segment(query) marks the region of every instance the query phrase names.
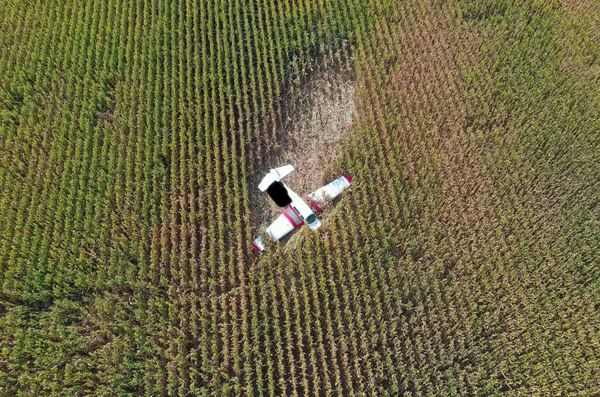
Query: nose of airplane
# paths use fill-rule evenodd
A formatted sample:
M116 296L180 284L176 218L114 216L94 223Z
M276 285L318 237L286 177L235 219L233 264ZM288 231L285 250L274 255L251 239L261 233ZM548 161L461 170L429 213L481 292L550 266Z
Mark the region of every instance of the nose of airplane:
M316 216L315 214L312 214L308 216L305 221L308 226L311 230L315 230L319 228L321 225L320 221L319 220Z

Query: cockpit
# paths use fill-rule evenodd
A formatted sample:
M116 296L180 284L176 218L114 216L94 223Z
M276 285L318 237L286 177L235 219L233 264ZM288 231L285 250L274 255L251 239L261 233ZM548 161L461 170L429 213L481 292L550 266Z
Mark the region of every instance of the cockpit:
M285 207L289 205L292 201L285 187L281 181L275 181L267 188L266 192L279 207Z

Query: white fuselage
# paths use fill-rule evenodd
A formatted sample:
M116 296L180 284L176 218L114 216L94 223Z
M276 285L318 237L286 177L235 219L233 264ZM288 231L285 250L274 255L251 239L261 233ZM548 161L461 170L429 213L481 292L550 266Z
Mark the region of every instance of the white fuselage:
M269 240L274 242L278 241L291 232L306 223L311 230L317 229L322 225L315 213L319 213L341 193L351 185L352 179L348 174L344 175L306 196L308 203L280 180L293 171L293 166L287 165L272 170L266 175L258 186L261 191L266 191L276 204L285 209L266 229ZM252 247L257 253L266 250L265 241L259 236L252 242Z
M319 228L321 224L311 208L305 201L286 185L284 184L292 201L291 205L302 219L308 226L311 230L315 230Z

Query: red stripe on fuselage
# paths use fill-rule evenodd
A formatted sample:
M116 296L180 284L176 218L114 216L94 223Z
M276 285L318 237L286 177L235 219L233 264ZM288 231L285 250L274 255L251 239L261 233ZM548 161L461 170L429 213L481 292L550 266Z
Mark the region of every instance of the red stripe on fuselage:
M297 214L293 208L294 207L288 206L284 212L282 213L284 216L290 223L294 228L297 228L301 226L302 224L302 222L298 223L290 213L287 212L292 210L297 217Z

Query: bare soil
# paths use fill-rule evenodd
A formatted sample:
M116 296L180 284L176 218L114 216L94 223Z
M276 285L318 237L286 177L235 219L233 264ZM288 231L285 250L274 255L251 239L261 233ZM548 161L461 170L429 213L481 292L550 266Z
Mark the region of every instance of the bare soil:
M264 160L254 168L254 172L251 178L250 197L256 230L265 227L282 212L264 193L259 192L256 187L262 178L270 169L291 163L296 170L285 178L285 183L301 196L308 194L331 181L325 180L341 151L343 138L351 130L355 114L355 77L353 71L345 64L334 63L329 66L316 68L304 77L303 82L292 83L284 100L280 101L279 115L281 122L275 134L277 139L269 153L263 156Z

